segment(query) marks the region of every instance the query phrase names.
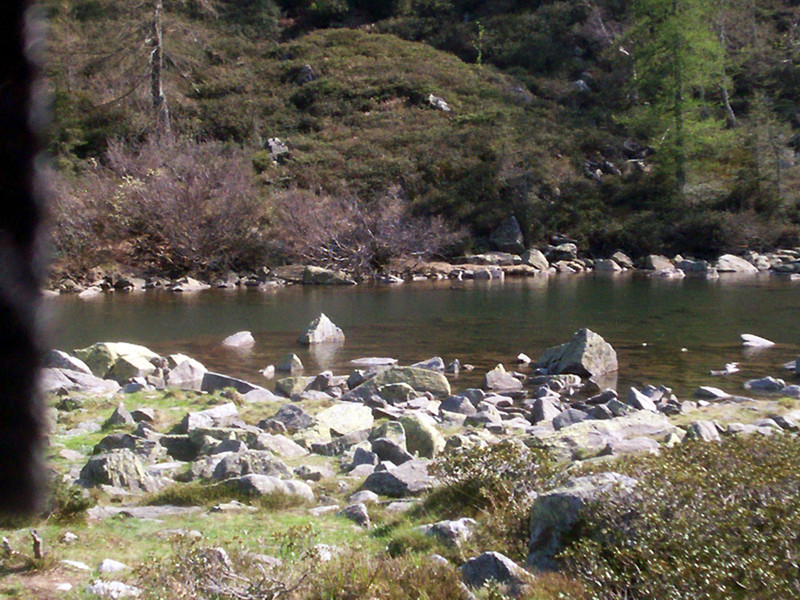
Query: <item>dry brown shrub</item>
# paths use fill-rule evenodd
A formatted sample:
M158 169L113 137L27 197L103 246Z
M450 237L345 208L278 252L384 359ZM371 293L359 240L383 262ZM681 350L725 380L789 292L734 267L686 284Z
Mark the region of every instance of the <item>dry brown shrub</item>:
M293 189L276 196L273 232L273 243L276 250L287 258L350 271L358 275L370 275L383 269L392 257L412 257L427 259L455 244L464 236L463 232L452 229L439 216L417 216L411 215L399 189L395 188L374 201L366 202L352 196L334 196Z
M114 258L172 274L220 270L252 266L263 260L265 216L250 163L242 150L214 142L199 143L173 139L148 142L135 151L119 143L111 144L102 165L96 164L72 181L59 183L59 197L52 209L54 224L54 245L59 258L78 270L97 264L104 249L116 252Z

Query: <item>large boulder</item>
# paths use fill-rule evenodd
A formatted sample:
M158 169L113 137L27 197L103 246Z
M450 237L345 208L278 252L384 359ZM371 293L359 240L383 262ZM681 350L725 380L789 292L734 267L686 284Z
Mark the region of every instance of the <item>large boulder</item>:
M322 411L316 415L317 422L324 426L329 428L334 435L345 435L357 431L371 429L374 423L374 419L371 408L359 403L347 402L342 402Z
M542 569L551 569L556 566L554 557L564 546L570 535L580 523L583 509L587 503L599 498L603 494L625 494L630 492L636 484L636 480L620 474L608 472L571 479L563 486L540 495L534 500L530 513L529 564Z
M547 271L550 265L545 255L538 249L533 248L525 251L521 256L522 264L530 266L540 271Z
M573 339L564 344L546 349L536 364L537 367L546 369L550 374L560 374L567 373L576 374L582 377L593 377L617 371L618 367L617 355L612 346L599 335L588 329L581 329L573 335Z
M342 330L338 327L322 312L315 320L311 322L307 330L300 337L298 341L304 345L310 345L322 343L339 343L344 342L345 336Z
M306 266L303 273L303 283L307 285L352 285L356 283L352 277L342 271L338 271L312 266Z
M757 273L759 269L743 258L733 255L727 254L719 257L716 267L718 272L723 273Z
M158 489L158 482L147 473L142 462L132 451L125 449L116 450L90 458L80 473L80 480L89 485L107 485L128 490L134 492L152 492Z
M59 350L52 350L45 355L43 367L48 368L71 370L81 372L88 375L92 374L91 369L83 361L76 357Z
M408 413L400 417L399 421L405 432L406 447L409 452L425 458L433 458L444 450L446 441L435 426L434 420L426 415L421 413Z
M503 252L518 254L524 251L524 241L523 234L518 221L514 216L510 216L498 225L490 234L490 241L495 248Z
M205 366L197 360L187 357L183 357L168 373L166 377L166 383L167 387L188 390L200 391L202 387L204 377L207 370Z
M406 383L419 393L429 392L437 397L446 397L450 395L451 389L449 382L442 373L425 369L410 367L393 367L380 372L375 376L344 395L342 399L368 400L373 394L376 394L379 387L390 384Z
M292 473L285 463L276 457L269 451L246 450L242 452L228 453L215 465L211 478L217 480L224 480L251 474L265 475L275 477L289 478Z
M144 346L121 342L100 342L86 348L75 350L73 354L87 365L95 376L102 378L109 378L111 372L118 360L122 358L131 363L141 365L145 362L149 363L160 356Z

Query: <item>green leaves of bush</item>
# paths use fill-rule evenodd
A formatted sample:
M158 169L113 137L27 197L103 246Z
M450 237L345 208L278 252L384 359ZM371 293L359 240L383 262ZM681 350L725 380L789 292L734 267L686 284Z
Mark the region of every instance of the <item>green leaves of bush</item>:
M632 496L618 500L602 500L588 510L582 539L561 556L568 571L584 579L595 598L669 599L788 598L800 595L800 458L800 441L796 436L770 437L731 438L719 444L689 443L664 451L661 457L635 458L622 469L641 480Z

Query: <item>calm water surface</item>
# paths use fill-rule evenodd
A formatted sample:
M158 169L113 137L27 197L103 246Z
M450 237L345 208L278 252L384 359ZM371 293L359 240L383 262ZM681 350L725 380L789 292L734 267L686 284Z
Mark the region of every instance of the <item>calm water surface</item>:
M349 360L364 356L390 356L407 364L436 355L475 365L477 370L454 381L457 389L477 384L485 371L501 361L509 368L520 351L536 359L544 348L567 341L578 328L589 327L613 343L620 360L619 385L666 384L687 395L699 384L713 384L739 394L742 381L765 374L792 378L780 365L800 355L800 284L772 276L724 277L714 282L697 279L665 280L645 277L586 275L486 282L466 282L455 287L449 282L422 283L392 286L361 286L342 288L295 286L271 292L219 290L185 295L156 292L109 295L87 300L67 296L47 300L54 346L63 349L83 347L98 341L125 341L143 344L160 353L185 352L213 369L266 384L259 371L292 350L299 355L311 374L329 368L339 375L350 371ZM347 340L343 346L304 349L295 342L308 323L322 311L346 332ZM223 348L219 341L240 329L253 332L257 345L247 352ZM775 347L750 355L744 352L738 335L749 332L778 342ZM725 378L711 377L708 372L732 361L741 363L742 372Z

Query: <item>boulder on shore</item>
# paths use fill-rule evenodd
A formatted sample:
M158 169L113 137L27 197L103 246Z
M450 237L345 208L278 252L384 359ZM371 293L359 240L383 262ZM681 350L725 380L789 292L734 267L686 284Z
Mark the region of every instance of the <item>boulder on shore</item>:
M436 397L448 397L451 393L450 384L445 375L439 372L415 367L393 367L382 371L343 396L344 400L366 400L376 393L381 386L392 384L405 383L418 392L429 392Z
M599 335L588 329L581 329L573 336L572 340L562 345L546 349L536 364L537 367L546 369L549 374L563 374L567 373L576 374L582 377L591 377L617 371L618 365L616 353L612 346Z

